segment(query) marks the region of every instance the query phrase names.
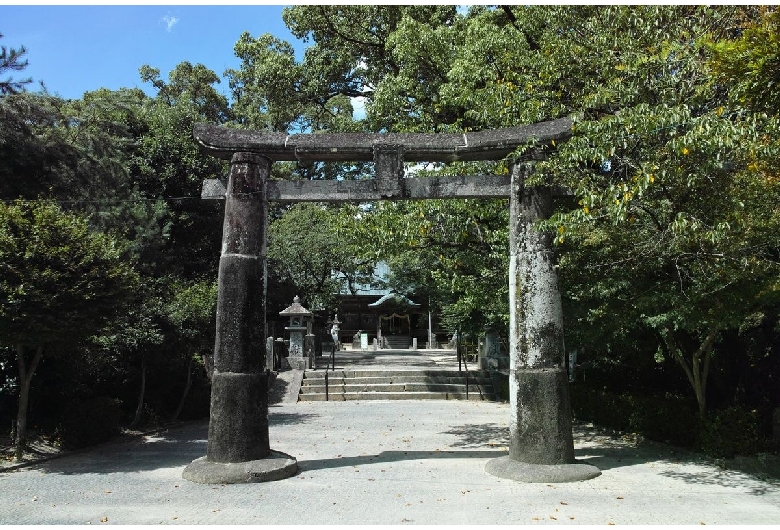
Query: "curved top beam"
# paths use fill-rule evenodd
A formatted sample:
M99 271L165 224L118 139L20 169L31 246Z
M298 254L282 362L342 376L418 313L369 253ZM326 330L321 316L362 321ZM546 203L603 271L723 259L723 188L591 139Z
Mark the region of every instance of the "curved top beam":
M542 144L569 139L571 132L572 122L568 117L555 120L530 125L460 134L436 133L326 133L289 135L282 133L235 129L207 124L196 124L193 128L194 139L203 151L219 158L230 159L235 152L254 152L275 161L293 160L324 161L373 161L375 147L384 146L401 150L405 161L446 162L460 160L498 160L513 152L517 147L529 143Z

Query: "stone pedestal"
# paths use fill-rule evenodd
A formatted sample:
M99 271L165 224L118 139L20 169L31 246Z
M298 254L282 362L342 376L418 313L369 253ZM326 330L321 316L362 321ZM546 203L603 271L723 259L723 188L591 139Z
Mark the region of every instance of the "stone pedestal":
M298 329L287 327L286 329L290 331L290 341L288 358L287 358L290 368L296 370L305 370L308 366L308 359L304 352L304 333L307 329L305 327Z
M275 480L293 475L297 467L294 458L270 451L268 429L268 384L265 354L265 295L266 207L262 194L265 180L270 171L270 160L248 152L233 155L226 197L222 252L219 267L215 350L207 454L186 467L183 473L185 479L203 483L236 483Z
M479 367L483 370L495 371L508 369L510 364L509 357L502 350L500 338L497 332L491 329L487 329L484 336L481 341L479 353Z
M509 387L510 395L510 433L509 456L489 461L486 471L498 476L524 482L564 482L588 479L600 475L600 471L592 465L575 463L567 375L565 366L562 311L551 235L537 231L534 223L552 214L551 190L544 188L529 188L524 185L530 167L517 164L512 167L512 180L510 200L510 240L509 263L510 341L509 347L510 365Z

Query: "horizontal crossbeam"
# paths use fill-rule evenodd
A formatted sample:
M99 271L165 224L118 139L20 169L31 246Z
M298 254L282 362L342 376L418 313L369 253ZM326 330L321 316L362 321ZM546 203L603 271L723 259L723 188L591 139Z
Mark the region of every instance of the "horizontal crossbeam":
M398 200L492 198L508 198L510 193L510 175L482 175L480 176L448 176L417 178L406 178L395 181L386 181L373 179L353 181L320 180L266 181L266 197L268 201L283 202L368 202L382 200ZM217 179L210 179L203 182L202 199L224 199L226 191L225 185ZM564 190L554 190L554 196L570 195Z
M459 134L431 133L329 133L289 135L282 133L242 130L206 124L196 124L193 129L193 135L200 148L207 153L223 159L230 159L236 152L250 152L262 155L273 161L374 161L377 146L400 150L403 154L403 160L417 162L440 162L483 160L498 160L508 155L523 145L546 145L556 141L564 141L570 137L572 124L570 118L561 119L523 126Z

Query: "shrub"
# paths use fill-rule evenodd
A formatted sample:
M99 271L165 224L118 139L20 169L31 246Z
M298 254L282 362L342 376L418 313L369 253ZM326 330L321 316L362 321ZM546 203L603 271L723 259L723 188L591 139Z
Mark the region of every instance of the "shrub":
M65 408L62 419L57 431L63 447L70 449L85 447L108 441L120 433L121 418L120 401L106 397L96 397L88 399L73 401Z
M704 424L702 435L702 450L710 456L718 458L732 458L736 455L750 455L765 449L765 444L760 434L758 414L756 410L749 411L737 406L733 406L724 409L712 412Z
M699 422L695 406L672 396L666 396L625 393L614 393L606 389L600 389L579 385L571 385L572 412L575 418L619 431L639 433L649 439L686 447L696 447L699 439Z

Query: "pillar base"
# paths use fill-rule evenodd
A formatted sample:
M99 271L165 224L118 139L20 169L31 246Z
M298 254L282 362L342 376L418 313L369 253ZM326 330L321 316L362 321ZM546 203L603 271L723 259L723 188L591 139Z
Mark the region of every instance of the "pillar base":
M271 450L269 457L263 459L232 463L209 462L205 457L198 458L186 466L182 474L183 478L192 482L207 484L223 484L256 483L280 480L293 476L297 471L297 462L295 458L287 454Z
M580 463L547 465L543 464L531 464L518 461L507 456L489 460L484 468L487 472L497 477L527 483L555 483L574 482L592 479L601 475L601 470L589 464Z

